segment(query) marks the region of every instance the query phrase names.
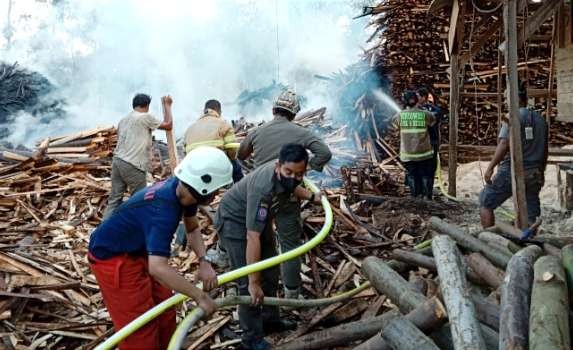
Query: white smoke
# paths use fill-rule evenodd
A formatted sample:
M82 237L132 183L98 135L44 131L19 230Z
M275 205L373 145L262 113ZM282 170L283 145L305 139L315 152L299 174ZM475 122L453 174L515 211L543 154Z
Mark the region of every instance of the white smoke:
M4 29L4 36L0 37L0 59L10 62L18 61L25 67L39 71L56 84L68 102L70 116L63 128L52 124L34 132L34 138L103 125L115 125L131 108L131 100L136 91L152 94L152 111L160 118L159 97L169 92L174 99L175 135L180 136L189 124L200 115L205 100L215 98L225 103L222 115L229 119L237 119L237 111L231 103L245 89L253 90L270 84L274 80L290 85L308 98L307 108L316 108L329 103L325 94L317 89L313 74L328 74L339 70L359 59L362 44L368 36L366 30L367 18L352 20L365 1L335 0L211 0L200 1L178 0L21 0L13 1L10 15L11 41L6 34L8 1L0 2L0 29ZM12 142L30 143L30 133L22 131L18 117L13 128L21 130L13 135ZM264 107L256 115L246 116L251 119L270 118L270 108Z

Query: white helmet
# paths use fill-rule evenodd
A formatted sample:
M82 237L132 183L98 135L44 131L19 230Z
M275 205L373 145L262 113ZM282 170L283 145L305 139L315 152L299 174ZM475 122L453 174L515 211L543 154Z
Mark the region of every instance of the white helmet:
M205 146L201 146L191 150L177 166L174 171L175 175L179 180L195 189L201 195L207 195L222 187L232 183L232 174L233 168L229 159L225 153L218 148Z
M276 98L273 104L273 108L286 110L286 111L290 112L295 115L300 111L300 106L298 97L294 91L290 89L286 89Z

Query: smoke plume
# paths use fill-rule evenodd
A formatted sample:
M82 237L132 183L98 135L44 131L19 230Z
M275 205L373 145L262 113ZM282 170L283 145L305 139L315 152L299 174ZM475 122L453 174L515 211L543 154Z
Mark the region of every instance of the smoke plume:
M330 0L223 0L199 1L173 0L59 0L45 1L25 0L11 1L0 4L0 52L2 61L14 62L44 75L67 101L67 119L52 122L40 130L32 123L22 123L32 117L16 117L10 128L10 141L29 144L40 137L105 125L115 125L131 108L131 98L137 91L152 94L152 111L160 118L159 96L168 93L174 97L175 136L181 136L187 126L200 115L204 101L215 97L223 102L223 117L237 119L239 112L235 103L241 92L272 85L273 81L291 86L307 98L306 108L331 107L332 102L323 85L317 84L313 74L327 74L337 71L358 60L361 53L361 45L367 37L367 19L351 20L368 1ZM246 117L252 120L270 119L270 105L262 105Z

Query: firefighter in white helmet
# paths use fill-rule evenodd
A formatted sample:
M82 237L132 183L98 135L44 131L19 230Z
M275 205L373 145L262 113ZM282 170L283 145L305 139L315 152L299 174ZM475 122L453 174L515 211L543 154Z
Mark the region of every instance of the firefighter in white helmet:
M217 307L205 292L217 286L216 273L205 257L205 249L196 215L198 205L210 204L220 188L232 183L232 165L226 154L215 147L200 147L191 151L175 169L175 176L138 191L97 227L90 237L88 259L101 291L103 298L116 330L120 329L150 309L171 296L173 290L193 298L209 315ZM197 279L203 283L204 292L194 286L167 263L171 252L170 245L175 231L182 217L186 227L189 245L198 257L200 264ZM166 348L176 325L174 309L170 309L119 344L120 349Z

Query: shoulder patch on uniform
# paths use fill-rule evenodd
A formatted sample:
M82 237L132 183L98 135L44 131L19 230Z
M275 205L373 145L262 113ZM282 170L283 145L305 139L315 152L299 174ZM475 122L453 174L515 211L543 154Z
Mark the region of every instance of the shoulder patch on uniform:
M162 180L164 181L160 181L152 185L151 187L147 188L146 192L144 196L144 200L149 201L149 200L153 200L155 196L157 190L159 189L165 184L166 180Z
M260 222L265 222L267 218L268 214L268 206L266 203L262 202L259 205L258 210L257 208L256 220Z

